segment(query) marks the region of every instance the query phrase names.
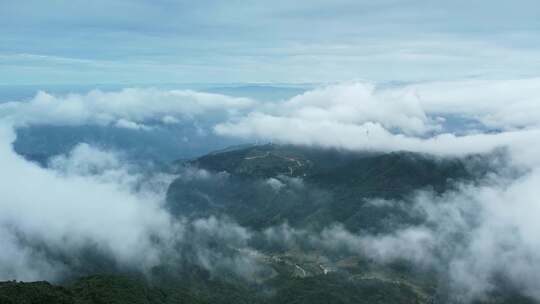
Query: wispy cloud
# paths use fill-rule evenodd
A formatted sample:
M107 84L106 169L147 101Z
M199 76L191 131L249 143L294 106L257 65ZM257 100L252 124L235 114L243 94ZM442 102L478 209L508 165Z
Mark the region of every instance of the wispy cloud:
M504 3L455 1L436 5L425 1L379 1L375 3L348 0L329 3L322 1L275 2L271 5L255 2L245 3L237 1L223 3L172 1L142 1L95 1L90 5L82 1L48 4L37 1L22 1L0 4L0 52L6 54L43 54L50 58L26 58L25 66L39 65L40 70L3 69L0 79L11 83L15 74L18 82L39 83L45 78L52 82L172 82L261 82L327 82L361 78L376 80L422 80L462 78L480 75L484 78L538 76L539 25L533 13L538 10L538 2L526 1L510 7ZM64 62L62 67L53 66L52 58L82 58L95 63L84 70L70 69ZM99 73L104 63L108 73ZM60 67L63 73L55 73Z

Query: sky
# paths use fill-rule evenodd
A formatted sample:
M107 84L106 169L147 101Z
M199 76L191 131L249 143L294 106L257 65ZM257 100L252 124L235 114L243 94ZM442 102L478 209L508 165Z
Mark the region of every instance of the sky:
M49 126L67 128L89 126L145 133L173 130L165 135L182 143L206 143L219 138L337 148L354 151L411 151L443 157L500 152L507 156L505 164L513 169L478 185L461 185L443 196L418 195L414 206L428 216L429 225L409 227L386 236L361 236L331 229L357 251L358 244L382 258L396 254L434 258L448 247L448 240L456 233L467 233L469 238L447 257L449 276L464 289L490 290L491 286L477 286L501 271L529 294L540 300L540 255L538 186L540 181L540 4L537 0L506 1L336 0L259 1L83 0L0 0L0 101L0 179L0 241L0 279L51 279L62 275L64 268L18 239L19 232L40 244L45 243L60 253L81 253L90 240L121 263L151 267L169 255L171 248L156 248L152 240L156 235L167 244L183 243L192 228L200 235L222 233L225 244L237 239L243 249L251 233L236 225L211 218L193 223L175 220L163 207L164 193L172 176L158 176L160 187L139 192L141 178L118 153L84 142L50 159L47 167L41 167L19 156L12 147L22 128ZM189 84L218 84L271 83L268 91L252 85L246 88L266 94L282 86L291 89L273 101L216 90L201 92ZM5 97L3 89L29 85L44 91L22 98ZM198 255L202 263L227 260L202 245ZM47 89L54 85L81 85L85 90L61 94ZM226 263L250 270L250 262L242 259ZM480 222L468 223L461 215L471 214ZM204 179L210 176L207 171L189 175ZM182 134L187 125L193 134ZM37 191L27 192L29 183ZM339 240L329 232L328 240Z
M359 0L239 1L108 0L82 1L0 0L0 83L6 85L47 84L100 84L105 83L128 84L193 83L324 83L354 80L367 80L381 82L399 81L404 82L476 78L487 79L527 78L538 76L540 65L540 3L534 0L502 1L467 1L387 0L371 1Z

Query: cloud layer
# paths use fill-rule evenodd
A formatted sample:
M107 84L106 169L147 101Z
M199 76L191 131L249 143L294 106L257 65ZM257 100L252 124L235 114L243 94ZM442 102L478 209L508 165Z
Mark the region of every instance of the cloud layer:
M252 100L245 98L232 97L216 94L198 92L187 90L174 90L140 89L133 88L114 92L106 92L95 90L83 95L79 94L70 94L62 96L56 96L40 92L28 102L11 102L0 104L0 118L4 121L8 121L17 126L46 124L44 125L113 125L120 128L141 129L148 128L143 123L148 122L170 124L178 123L180 118L188 119L196 117L204 118L205 120L218 119L236 114L241 110L248 108L254 104Z
M12 150L16 127L32 125L102 125L136 129L141 132L159 125L174 124L188 117L200 117L212 123L217 134L252 139L354 150L398 151L403 150L446 156L489 152L499 147L509 154L509 166L517 166L519 175L506 175L504 171L477 185L462 185L455 191L441 195L423 192L412 199L415 212L425 220L422 224L403 228L384 235L354 234L337 225L316 233L283 226L274 227L262 233L266 241L287 244L302 242L327 250L343 250L368 256L383 262L404 258L421 266L434 267L447 274L451 286L466 301L490 291L495 277L500 274L525 293L538 298L540 266L537 215L540 203L536 194L540 181L540 107L540 79L524 79L507 81L470 81L383 86L366 83L347 83L320 88L279 103L260 103L247 99L189 91L130 89L110 93L95 91L85 95L53 96L42 92L28 102L13 102L0 105L1 126L0 131L0 194L0 236L4 250L0 252L0 279L32 279L57 278L68 272L72 264L64 259L51 258L51 254L65 256L92 248L109 257L120 267L135 267L144 271L165 261L189 255L192 260L208 269L230 267L242 274L256 272L257 264L247 255L222 255L211 249L211 243L217 239L227 246L249 251L252 232L227 220L212 218L191 221L173 218L162 206L164 190L171 179L165 175L152 176L150 183L130 167L120 155L81 144L67 154L52 158L47 169L28 162ZM264 181L274 191L280 191L284 183L274 178ZM184 178L205 178L205 172L186 172ZM378 201L373 206L393 203Z
M317 235L291 229L271 230L270 234L284 240L299 242L310 240L321 248L338 248L352 252L358 252L383 262L406 259L422 267L435 267L447 279L457 301L467 302L493 291L500 276L511 286L535 298L540 299L537 275L540 271L538 228L534 215L540 204L536 190L540 185L539 173L540 169L540 79L524 79L504 81L466 81L423 83L400 86L380 87L363 83L340 84L311 91L283 103L255 110L245 116L217 125L215 129L218 134L270 140L287 143L328 147L351 150L408 151L434 154L440 156L485 153L502 148L509 154L508 162L499 166L517 166L523 175L508 174L503 171L478 185L463 185L457 190L443 195L421 192L413 200L413 210L424 220L422 224L403 228L384 235L355 235L338 226L329 228Z
M497 276L502 276L503 280L508 280L508 285L523 291L530 296L539 299L538 286L540 266L538 232L539 227L534 215L538 213L540 206L536 191L540 182L540 170L536 169L514 180L498 177L488 184L478 187L467 185L462 186L459 191L447 193L441 197L428 193L420 193L414 200L414 210L426 220L423 224L396 231L389 235L361 237L356 240L368 255L382 261L387 261L398 258L406 258L420 265L434 267L448 277L456 299L469 301L497 287Z
M403 150L441 155L455 155L487 152L497 147L507 146L523 153L523 147L528 147L539 135L540 107L540 78L508 81L470 81L417 84L393 87L378 87L368 83L355 83L330 86L308 92L282 103L264 108L257 108L246 115L218 125L214 128L217 134L247 138L272 140L279 142L359 150L363 149L389 151Z
M122 270L135 270L147 273L155 266L167 264L171 267L179 267L185 260L211 271L226 269L241 275L248 275L257 270L257 266L249 255L231 254L226 251L245 247L250 232L230 221L213 218L204 218L191 221L173 217L163 208L166 190L174 176L163 173L145 174L134 165L130 165L120 154L95 148L86 144L77 145L69 154L56 156L50 160L48 168L41 167L24 159L12 150L11 144L15 137L12 129L4 124L0 130L0 165L3 169L0 175L0 192L3 198L0 202L0 237L3 249L0 253L0 280L58 280L75 272L79 274L94 270L92 256L99 257L100 263L108 263L105 271ZM221 244L223 251L210 249L217 244Z

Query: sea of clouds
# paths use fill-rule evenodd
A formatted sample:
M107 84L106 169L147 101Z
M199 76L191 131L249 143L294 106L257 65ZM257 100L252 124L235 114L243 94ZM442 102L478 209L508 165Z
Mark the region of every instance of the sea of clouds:
M205 239L219 240L233 248L248 250L252 232L228 220L213 218L190 220L173 217L164 207L165 193L168 185L176 176L164 173L144 174L122 157L121 151L108 151L82 143L68 153L50 158L47 166L40 166L18 155L13 148L17 129L28 126L51 125L60 126L95 125L134 129L142 132L187 119L212 121L214 134L228 137L353 150L392 151L408 151L432 154L441 157L487 153L499 148L509 154L506 166L518 169L519 175L495 174L476 185L465 184L440 196L426 191L415 194L412 211L425 219L422 224L403 228L384 235L353 234L338 224L315 234L285 226L272 227L264 233L269 241L294 242L299 239L308 240L320 248L347 250L368 256L382 262L405 258L421 266L440 268L464 300L470 300L492 290L495 275L503 274L507 280L528 295L540 299L540 223L537 219L540 207L540 79L514 80L474 80L383 86L365 82L354 82L323 86L281 102L263 103L252 99L183 90L127 89L116 92L93 91L86 94L50 95L42 91L29 101L16 101L0 104L0 254L0 279L36 280L60 278L81 262L77 257L90 248L111 258L118 268L135 268L145 271L167 260L181 259L183 246L195 247L195 261L206 268L229 267L244 275L257 270L256 262L248 255L223 255L210 249ZM273 187L284 187L275 181L269 181Z

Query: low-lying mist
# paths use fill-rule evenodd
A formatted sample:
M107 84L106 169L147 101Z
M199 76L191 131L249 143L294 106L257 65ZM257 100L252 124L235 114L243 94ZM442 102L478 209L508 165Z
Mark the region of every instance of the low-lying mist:
M0 243L0 280L42 280L61 281L72 276L111 271L139 273L150 276L161 266L181 273L189 264L203 268L213 275L233 273L244 280L270 271L262 256L272 251L293 251L316 252L324 259L331 260L338 256L360 256L375 263L386 264L404 260L420 270L433 271L455 301L468 302L488 294L503 285L540 300L540 225L536 218L540 211L540 154L538 121L538 79L506 81L477 81L446 83L430 83L383 89L370 84L344 84L317 89L276 104L260 103L250 99L188 91L126 90L114 93L93 92L83 96L74 94L58 98L42 92L28 103L13 102L0 105ZM95 125L145 132L162 124L177 124L187 117L195 121L202 119L211 125L215 136L226 136L347 151L394 152L404 151L431 155L435 160L503 152L504 157L490 163L493 168L478 180L453 182L452 187L443 192L427 189L416 189L409 195L392 199L371 197L365 205L373 210L380 209L390 216L384 230L350 229L347 223L334 222L321 225L304 225L307 221L288 222L279 218L266 220L262 226L235 221L234 214L188 214L187 209L174 209L166 199L170 184L196 188L200 202L220 207L221 202L212 200L218 185L223 194L241 191L230 172L214 172L194 167L184 167L177 170L163 170L135 162L122 151L99 148L91 144L79 143L67 152L49 157L41 165L30 161L15 152L13 146L18 128L43 125L68 126ZM275 195L299 208L330 206L337 200L335 193L304 178L280 175L251 180L247 198ZM474 122L458 131L452 117ZM394 214L407 215L409 220L392 222Z

